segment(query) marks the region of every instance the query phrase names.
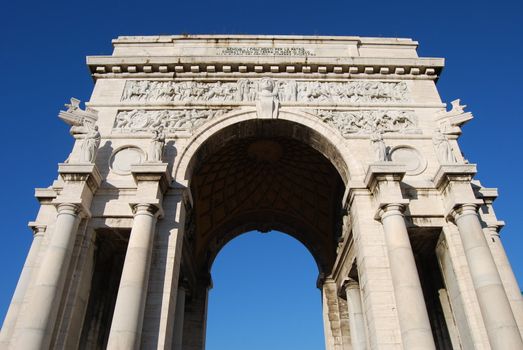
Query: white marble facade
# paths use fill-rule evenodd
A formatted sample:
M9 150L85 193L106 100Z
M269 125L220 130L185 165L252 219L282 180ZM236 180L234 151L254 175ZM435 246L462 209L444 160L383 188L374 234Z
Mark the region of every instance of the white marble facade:
M246 229L286 228L309 248L321 267L318 286L323 292L326 350L369 349L522 349L523 299L498 235L504 223L497 219L491 206L498 192L475 181L476 167L463 158L458 143L461 127L473 117L457 99L449 108L441 100L435 85L444 65L444 59L417 57L417 42L408 39L348 37L183 35L173 36L119 37L113 41L113 55L86 58L95 84L91 98L84 106L74 98L58 116L69 125L76 144L50 187L35 189L42 208L30 224L35 237L1 331L0 349L170 349L199 350L204 349L207 293L212 284L208 271L212 258L227 241ZM247 153L266 163L282 160L289 144L325 160L341 180L341 193L325 195L325 200L341 210L324 214L333 225L326 229L327 240L313 238L299 213L288 219L289 200L277 208L256 206L251 197L221 216L236 219L219 219L218 206L206 214L205 180L221 172L220 166L203 176L207 160L222 154L220 162L227 163L227 142L250 142ZM218 180L213 180L214 192L230 189L228 197L240 192L225 179L218 189ZM297 204L304 211L322 204ZM294 185L308 191L306 179ZM249 214L236 214L249 206Z

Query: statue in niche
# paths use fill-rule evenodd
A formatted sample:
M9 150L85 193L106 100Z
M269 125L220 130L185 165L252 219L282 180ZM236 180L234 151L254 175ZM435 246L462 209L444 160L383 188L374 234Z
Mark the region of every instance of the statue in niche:
M275 84L273 80L269 78L262 78L259 85L260 91L257 103L257 114L258 118L271 119L276 119L278 116L280 103L277 97L277 92L275 92Z
M153 130L153 136L151 140L148 157L150 158L147 160L150 162L161 162L163 157L163 151L165 143L165 134L163 130L163 126L159 126L158 128Z
M81 163L94 163L95 161L97 151L100 144L101 137L98 130L98 126L90 126L87 128L81 148Z
M447 137L443 134L439 128L435 130L433 136L433 144L438 158L441 164L454 164L458 162L454 154L450 143Z
M380 132L373 132L370 136L370 140L372 145L374 149L375 156L375 160L378 162L384 162L388 161L388 159L387 148L385 144L382 136Z

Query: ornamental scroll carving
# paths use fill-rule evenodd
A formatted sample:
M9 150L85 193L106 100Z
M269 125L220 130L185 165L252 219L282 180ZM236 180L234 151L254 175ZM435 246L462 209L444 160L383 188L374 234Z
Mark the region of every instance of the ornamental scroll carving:
M121 101L138 102L190 102L194 101L211 102L253 102L258 100L261 89L260 79L240 79L234 82L169 81L151 81L145 80L127 81ZM397 103L409 101L407 84L403 81L395 82L367 81L323 82L313 81L275 80L274 92L280 102L372 103Z
M162 127L166 132L189 131L202 124L206 121L224 114L232 109L194 109L172 110L139 110L135 109L130 111L120 111L117 115L113 129L120 132L134 132L155 130Z
M323 121L339 130L344 137L355 134L361 134L388 133L392 132L401 133L419 133L420 131L417 127L417 120L415 114L411 111L390 110L392 111L378 110L348 111L326 110L316 110L311 112ZM311 113L309 109L306 113Z

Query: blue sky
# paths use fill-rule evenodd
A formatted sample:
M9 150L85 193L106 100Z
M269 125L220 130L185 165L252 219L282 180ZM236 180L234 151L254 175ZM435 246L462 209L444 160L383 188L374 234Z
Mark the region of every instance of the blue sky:
M5 1L0 12L2 81L0 85L2 166L1 179L4 184L0 209L3 243L0 247L0 262L3 267L0 295L0 317L5 313L31 240L27 222L35 218L38 206L33 196L33 188L49 186L56 176L57 164L66 158L72 145L67 126L55 117L72 95L88 101L93 84L85 64L85 55L105 55L111 53L111 39L119 35L172 34L189 33L358 35L363 36L410 37L420 41L419 55L446 58L446 67L437 86L445 103L460 97L476 118L466 126L460 144L467 158L478 165L478 177L485 186L500 188L500 197L495 203L496 215L507 223L502 237L519 281L523 281L523 255L519 253L523 240L521 234L523 223L520 205L523 192L519 177L523 169L521 151L523 66L520 61L523 54L523 1L347 1L269 0L253 2L228 0L216 1L41 1ZM249 307L263 308L271 301L275 311L284 306L279 298L261 299L284 288L271 282L267 274L278 274L282 255L296 271L313 261L297 243L285 241L276 234L274 238L252 235L242 236L225 248L213 269L216 289L211 296L208 349L223 349L217 341L226 339L236 321L252 316L251 312L222 324L212 315L220 303L231 302L221 288L232 288L239 276L231 273L239 262L252 266L253 274L260 275L258 288L249 289ZM311 293L318 295L316 304L303 298L295 309L309 308L316 317L313 322L320 320L319 294L310 282L317 272L311 270L310 274L297 274L294 285L308 280ZM295 348L291 333L282 332L271 335L282 348ZM265 256L252 245L251 236L263 243ZM249 258L254 254L267 263L262 266ZM302 336L318 336L303 326ZM260 341L260 333L253 333L253 343ZM259 328L267 323L260 317ZM311 327L316 332L321 332L320 327Z

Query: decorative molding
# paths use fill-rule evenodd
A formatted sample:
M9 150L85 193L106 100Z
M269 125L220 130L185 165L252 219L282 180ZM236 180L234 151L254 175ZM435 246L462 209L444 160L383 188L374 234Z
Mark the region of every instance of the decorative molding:
M422 132L417 127L417 118L413 111L395 110L363 110L355 111L323 110L319 109L311 111L306 109L305 112L316 116L326 123L338 129L344 137L356 134L389 133L396 133L410 134Z
M175 102L179 101L188 102L200 101L205 102L253 102L259 99L261 79L240 79L233 82L171 81L130 80L126 82L121 101L126 102ZM407 85L405 81L391 82L356 80L340 82L299 81L291 79L274 80L274 92L280 102L309 102L316 103L320 102L341 103L402 103L410 101Z
M150 131L162 127L168 132L173 133L179 131L189 131L201 125L206 121L224 114L233 109L187 109L165 110L140 110L136 109L128 111L121 111L117 114L113 128L113 131L122 132L133 132Z

